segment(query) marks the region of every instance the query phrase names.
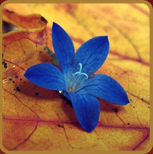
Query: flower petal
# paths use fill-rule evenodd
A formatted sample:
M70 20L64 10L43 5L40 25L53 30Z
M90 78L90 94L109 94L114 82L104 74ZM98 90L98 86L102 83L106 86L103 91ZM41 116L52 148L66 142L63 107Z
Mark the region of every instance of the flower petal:
M88 74L89 76L99 69L104 62L107 57L109 50L109 44L108 37L106 36L99 36L91 39L84 43L78 50L74 58L74 67L76 68L80 62L82 65L82 72Z
M73 93L69 93L70 98L72 102L73 108L75 112L77 118L80 124L87 132L92 132L90 131L94 130L97 125L99 119L100 111L100 106L99 101L95 97L88 95L84 95Z
M54 23L53 22L52 33L52 37L53 45L55 52L57 58L60 66L62 69L63 73L67 73L68 70L72 62L74 55L74 47L71 39L68 35L64 30L64 29L59 26L58 24Z
M128 97L124 89L123 88L117 81L110 77L106 75L102 74L98 74L94 76L87 80L86 81L84 85L83 84L81 89L77 91L77 93L82 94L87 94L95 96L111 103L119 105L125 105L129 103Z
M29 67L24 75L28 80L37 85L44 88L52 90L65 90L66 88L63 74L61 72L58 68L51 64L47 63L42 63L35 65L30 67L30 69Z

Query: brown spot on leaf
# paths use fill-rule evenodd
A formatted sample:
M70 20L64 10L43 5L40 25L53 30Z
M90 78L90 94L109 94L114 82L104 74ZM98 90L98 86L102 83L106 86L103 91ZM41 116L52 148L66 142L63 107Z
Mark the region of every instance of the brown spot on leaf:
M64 128L64 126L60 124L59 124L56 126L63 128Z
M8 66L6 62L4 60L2 63L5 69L7 69Z
M20 88L18 87L16 87L16 91L20 91Z
M116 113L119 111L117 110L119 109L115 108L112 110Z
M34 94L37 96L40 94L37 92Z

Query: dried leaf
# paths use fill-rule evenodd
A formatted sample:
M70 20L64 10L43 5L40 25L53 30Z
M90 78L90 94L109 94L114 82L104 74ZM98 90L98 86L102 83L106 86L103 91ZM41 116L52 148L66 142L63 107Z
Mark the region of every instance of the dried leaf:
M3 11L3 20L15 25L16 26L23 28L39 28L45 26L46 26L47 22L46 19L41 16L37 14L30 15L24 16L25 15L20 15L14 12L4 8Z
M150 114L149 97L149 45L149 12L145 5L131 4L46 4L7 4L4 9L12 10L17 16L21 17L27 15L39 13L47 19L49 28L45 28L40 25L41 29L29 30L24 30L4 35L3 40L3 65L5 66L3 70L3 144L6 149L11 150L62 150L60 149L71 150L83 149L90 150L140 150L142 151L147 149L149 144L149 118ZM35 64L42 62L51 62L50 57L44 49L44 44L52 50L52 44L50 38L50 30L53 20L61 25L70 35L73 40L76 49L85 41L92 37L99 35L108 35L110 42L110 53L105 63L96 73L101 73L106 74L114 78L124 87L128 94L131 103L126 106L119 106L110 104L101 100L100 99L101 111L99 122L97 127L92 133L88 133L82 130L78 123L73 110L70 105L61 96L58 92L44 89L34 85L25 79L23 75L27 68ZM9 18L8 22L13 23L20 27L25 28L22 24ZM27 24L26 28L34 28ZM24 9L19 10L20 6ZM4 14L5 18L8 15Z

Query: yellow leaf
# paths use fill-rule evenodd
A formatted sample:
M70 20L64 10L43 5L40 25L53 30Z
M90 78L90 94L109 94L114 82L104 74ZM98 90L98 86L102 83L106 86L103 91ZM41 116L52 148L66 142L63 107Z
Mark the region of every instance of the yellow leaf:
M18 15L18 14L14 12L4 8L3 11L3 20L10 23L15 25L16 26L24 28L39 28L45 26L47 23L47 21L41 16L37 14L33 15L26 16L22 15Z
M3 35L3 63L4 67L3 72L3 144L6 149L11 150L76 150L80 149L87 150L140 150L142 151L147 149L149 144L149 119L150 113L149 98L150 94L149 87L149 25L149 12L145 5L131 4L44 4L9 4L4 7L3 19L21 28L31 28ZM98 125L94 131L90 133L83 131L78 122L71 107L61 96L58 92L47 90L34 85L24 78L23 74L27 68L35 64L43 62L51 62L49 56L44 50L44 44L52 50L51 36L50 32L51 30L52 22L56 22L66 30L72 39L76 49L84 42L95 36L102 35L108 35L110 43L110 53L104 64L96 73L101 73L109 75L119 82L125 88L130 100L130 104L123 106L114 105L100 100L101 110L100 117ZM27 21L34 17L30 14L38 14L34 23L38 26L33 26ZM41 16L48 20L48 28L42 19ZM23 19L24 24L18 21L18 19ZM14 15L9 15L12 10ZM13 20L14 16L16 20Z

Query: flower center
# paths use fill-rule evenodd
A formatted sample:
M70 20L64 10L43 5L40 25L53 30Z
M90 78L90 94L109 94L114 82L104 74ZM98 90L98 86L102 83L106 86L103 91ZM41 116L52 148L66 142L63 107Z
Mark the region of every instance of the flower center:
M81 76L82 75L86 77L86 79L88 79L88 75L86 73L82 73L82 65L83 64L79 63L79 71L77 71L74 75L74 76L78 75Z
M84 80L88 79L88 75L87 74L82 72L82 64L80 63L77 65L79 66L79 70L75 72L75 73L70 75L69 80L67 86L67 91L70 92L75 92L78 88L79 90L79 88L82 84L84 81Z

